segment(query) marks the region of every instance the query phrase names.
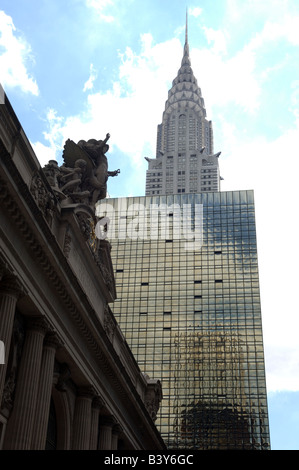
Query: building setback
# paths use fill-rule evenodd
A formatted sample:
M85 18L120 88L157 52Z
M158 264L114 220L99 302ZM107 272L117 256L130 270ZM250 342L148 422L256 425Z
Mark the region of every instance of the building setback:
M205 106L201 91L192 70L189 54L188 32L186 23L186 33L183 57L177 76L173 81L165 106L162 123L158 125L157 134L156 159L145 158L148 162L148 169L146 175L146 195L153 195L187 193L195 193L203 191L220 191L219 156L221 152L213 153L213 135L212 122L207 120Z

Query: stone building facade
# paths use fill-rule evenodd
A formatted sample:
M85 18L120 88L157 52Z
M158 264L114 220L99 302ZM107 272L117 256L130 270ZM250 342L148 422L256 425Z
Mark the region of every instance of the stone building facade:
M50 175L55 162L42 169L18 120L5 94L0 109L0 278L0 335L1 353L0 376L0 449L32 450L49 449L104 450L129 449L140 450L165 449L164 443L154 423L162 396L160 380L150 379L141 372L109 307L116 297L109 242L94 237L94 211L82 198L84 191L73 193L56 188Z

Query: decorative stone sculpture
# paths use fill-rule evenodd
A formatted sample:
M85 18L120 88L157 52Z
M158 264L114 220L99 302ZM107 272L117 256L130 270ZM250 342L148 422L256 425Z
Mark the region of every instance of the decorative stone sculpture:
M145 405L153 421L155 421L157 417L157 413L159 409L163 396L162 395L162 389L161 382L158 380L152 379L151 380L147 374L143 374L147 382L147 387L144 402L145 400Z
M38 173L31 183L31 192L40 208L46 207L49 213L48 193L54 201L51 207L53 214L56 208L58 216L65 221L63 234L60 236L62 248L67 259L71 251L73 233L70 227L70 221L73 215L78 223L78 228L86 241L101 272L109 293L115 298L115 287L110 255L111 246L107 240L101 240L96 236L95 227L98 219L95 213L95 205L97 201L106 197L107 191L107 181L109 177L118 175L120 170L108 171L108 162L105 154L109 148L107 143L111 134L107 134L104 140L91 139L87 141L80 140L77 144L69 139L65 143L63 153L63 163L60 167L55 160L50 160L41 173Z
M56 195L61 201L62 206L79 203L87 205L94 210L94 206L97 201L106 197L107 191L107 181L109 176L116 176L121 170L108 171L108 163L106 155L105 155L109 148L107 142L111 134L107 134L104 140L89 139L88 141L80 140L77 144L69 139L65 143L63 154L64 164L59 167L56 162L51 160L44 168L44 171L50 184Z

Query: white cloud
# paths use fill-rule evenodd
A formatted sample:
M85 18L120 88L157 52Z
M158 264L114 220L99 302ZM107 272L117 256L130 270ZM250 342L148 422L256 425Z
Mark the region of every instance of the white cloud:
M39 91L36 81L30 76L26 66L28 60L31 60L31 49L25 40L17 36L15 27L11 17L0 11L0 48L5 50L0 53L0 81L4 88L13 87L20 87L22 91L31 93L34 95L38 95Z
M97 77L97 73L92 63L90 66L90 75L88 79L85 83L83 89L84 92L88 90L89 90L93 89L94 83Z
M233 27L239 25L244 29L244 21L257 18L258 19L263 18L277 22L281 19L286 11L291 11L292 9L293 0L262 0L264 1L256 0L243 1L237 0L226 0L226 10L227 18L234 24Z
M57 148L59 154L65 139L70 138L76 141L83 139L104 137L108 131L112 135L109 144L111 153L116 145L133 162L136 167L142 165L144 156L154 157L157 125L162 119L163 107L172 78L176 75L178 68L177 58L182 54L182 47L178 39L174 39L161 44L154 44L151 34L146 34L141 37L142 50L138 56L128 47L121 56L121 64L119 70L119 78L110 90L105 93L100 92L88 93L86 110L79 115L66 118L60 117L52 110L47 116L49 128L45 136L52 148ZM148 154L150 148L152 153Z
M47 113L47 117L48 131L43 133L45 141L47 141L50 145L46 145L41 142L35 142L31 144L42 167L50 160L57 160L59 155L61 155L63 146L65 141L68 137L63 138L62 134L64 122L63 118L58 116L55 110L49 109Z
M263 87L273 75L273 71L281 69L290 60L287 53L282 60L280 55L277 59L275 53L279 41L294 46L299 46L299 16L291 16L285 13L278 21L266 21L260 31L250 38L246 44L233 55L227 53L233 34L231 30L216 30L206 27L202 28L211 48L197 48L191 50L191 59L194 72L198 79L205 96L209 97L208 102L210 107L236 104L247 112L253 113L259 110ZM268 54L267 58L271 58L271 66L267 66L264 54ZM295 90L293 94L294 99L297 95Z
M106 22L110 23L114 21L114 17L111 15L106 15L104 12L106 8L114 4L112 0L86 0L86 3L87 7L94 8L98 14L100 18L101 19Z
M284 14L278 22L271 21L267 21L264 26L262 31L254 37L249 46L253 49L257 49L267 43L276 41L278 39L285 39L292 45L299 46L299 37L298 33L299 27L299 16L292 16Z
M211 49L195 49L191 50L191 60L193 69L205 97L209 97L208 102L209 108L216 106L224 106L230 103L235 103L246 111L253 112L259 108L260 85L255 74L255 54L249 49L244 49L229 58L224 55L225 47L225 43L220 44L218 39L218 44ZM204 69L201 64L205 64Z
M42 167L47 164L50 160L56 160L56 152L55 148L49 147L45 145L40 142L35 142L37 143L32 143L32 146L37 157Z
M280 347L278 340L277 343L271 347L266 347L266 358L267 380L267 388L268 392L287 391L299 391L299 359L298 348L290 346L284 346ZM277 339L279 339L278 335Z
M188 9L188 14L191 16L193 16L197 18L197 17L201 15L203 10L201 10L203 9L199 7L196 7Z
M203 27L205 34L209 44L213 43L213 46L212 51L216 53L225 54L227 51L227 46L226 44L227 40L226 36L226 32L222 30L218 30L218 31L211 28Z
M299 344L298 340L299 320L297 293L299 254L297 247L298 230L296 217L298 204L297 181L299 170L299 162L296 153L299 131L299 120L295 115L293 127L271 141L263 137L245 138L234 125L226 125L225 130L227 136L225 153L228 157L221 160L221 172L224 178L221 190L255 189L255 202L261 295L263 327L267 369L267 386L269 391L284 390L299 390Z

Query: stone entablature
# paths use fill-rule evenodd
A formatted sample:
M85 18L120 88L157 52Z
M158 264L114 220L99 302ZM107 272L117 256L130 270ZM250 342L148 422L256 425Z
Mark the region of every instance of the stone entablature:
M0 300L1 304L0 339L5 346L7 362L0 366L0 447L20 449L44 448L51 400L63 416L57 444L59 448L98 448L99 442L98 430L101 416L112 416L115 422L106 441L116 448L116 434L127 448L144 449L164 448L164 444L153 422L152 400L147 400L152 384L141 372L109 307L116 297L109 242L94 237L95 222L93 192L80 187L86 199L77 198L70 190L70 186L63 188L60 181L57 189L48 174L41 167L6 97L5 104L0 107L0 205L1 209L0 240ZM157 390L157 404L162 397L160 381L155 381ZM106 179L101 191L105 194ZM32 360L36 366L32 369Z

